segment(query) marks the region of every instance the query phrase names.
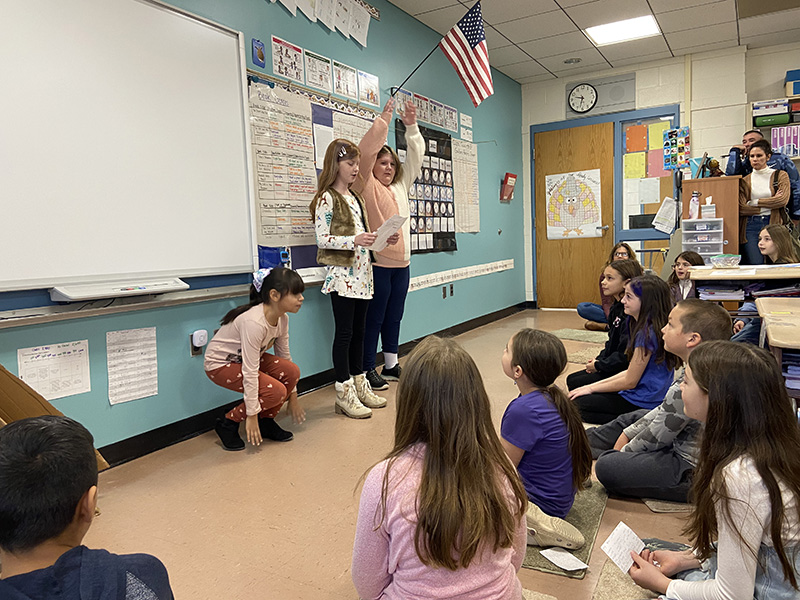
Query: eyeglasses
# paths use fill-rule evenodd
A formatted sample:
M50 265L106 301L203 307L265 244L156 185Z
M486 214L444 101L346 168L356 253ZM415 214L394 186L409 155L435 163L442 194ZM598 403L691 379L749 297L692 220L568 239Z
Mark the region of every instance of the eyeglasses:
M614 255L616 257L621 257L626 258L628 257L628 253L624 251L617 251L619 252L615 252Z

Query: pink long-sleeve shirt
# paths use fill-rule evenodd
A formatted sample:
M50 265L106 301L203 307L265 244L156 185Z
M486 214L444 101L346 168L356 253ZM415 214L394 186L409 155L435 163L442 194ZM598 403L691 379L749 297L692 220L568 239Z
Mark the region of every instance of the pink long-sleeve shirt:
M362 194L367 208L369 223L374 231L393 215L399 215L407 218L401 229L401 236L397 244L388 246L382 251L375 253L374 264L382 267L393 268L400 268L408 266L410 262L410 234L408 189L419 175L425 151L425 143L417 124L407 126L406 133L407 151L403 169L403 176L389 186L384 185L374 177L372 171L380 151L387 141L388 125L379 115L358 145L361 151L360 168L360 176L351 188Z
M414 537L416 525L416 501L422 471L425 445L416 445L395 460L391 470L385 518L377 530L375 526L380 514L381 488L388 461L383 461L374 467L366 478L361 497L352 563L352 578L359 596L363 599L399 600L448 598L462 600L520 600L522 592L517 573L525 556L526 544L526 530L525 517L521 517L512 548L502 548L495 552L490 542L476 556L466 569L462 568L455 571L427 566L419 559L414 546ZM509 503L513 503L513 494L508 486Z

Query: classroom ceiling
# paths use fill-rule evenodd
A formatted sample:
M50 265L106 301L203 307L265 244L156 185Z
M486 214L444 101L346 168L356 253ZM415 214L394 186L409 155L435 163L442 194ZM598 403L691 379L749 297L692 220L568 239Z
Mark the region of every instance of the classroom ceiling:
M482 10L491 65L521 84L539 82L694 53L744 45L754 48L800 41L800 0L482 0ZM393 4L443 35L475 4L475 0L388 0ZM595 47L581 30L588 27L653 14L663 34L648 38L599 47ZM567 64L567 59L581 59Z

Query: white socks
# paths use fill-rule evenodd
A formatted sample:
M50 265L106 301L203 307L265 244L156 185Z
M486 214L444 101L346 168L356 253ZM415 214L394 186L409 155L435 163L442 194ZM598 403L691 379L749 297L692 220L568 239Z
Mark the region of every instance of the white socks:
M398 353L389 353L383 352L384 362L384 368L393 369L398 363Z

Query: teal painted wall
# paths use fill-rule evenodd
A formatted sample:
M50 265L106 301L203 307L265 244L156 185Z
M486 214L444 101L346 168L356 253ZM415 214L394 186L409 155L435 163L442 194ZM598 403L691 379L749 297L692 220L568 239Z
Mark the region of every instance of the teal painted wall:
M89 339L91 392L53 401L55 407L85 424L92 432L99 448L233 401L237 396L212 384L203 374L202 357L189 357L188 334L197 329L215 330L222 315L245 298L216 301L0 330L0 363L17 374L17 348ZM481 233L457 235L458 252L413 256L411 270L413 276L508 259L516 261L514 270L454 282L455 294L443 301L440 288L428 288L409 294L401 335L401 343L525 301L523 213L522 199L526 190L519 188L511 205L498 203L500 180L506 171L522 174L521 86L493 69L495 94L474 109L460 80L441 52L436 52L405 86L472 115L474 141L496 140L478 145L481 206ZM176 0L171 4L245 33L249 68L253 68L250 53L250 38L261 39L269 49L271 34L379 76L383 103L388 97L388 87L399 84L442 37L384 0L371 2L381 11L381 21L371 20L367 49L299 13L294 18L280 5L261 0ZM159 395L111 407L107 401L106 331L156 326L159 373ZM333 326L329 301L316 287L308 289L302 311L290 318L291 354L305 376L329 369ZM266 73L271 75L271 58L268 52Z

